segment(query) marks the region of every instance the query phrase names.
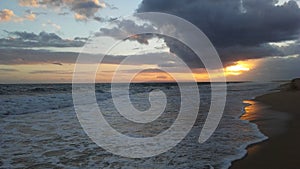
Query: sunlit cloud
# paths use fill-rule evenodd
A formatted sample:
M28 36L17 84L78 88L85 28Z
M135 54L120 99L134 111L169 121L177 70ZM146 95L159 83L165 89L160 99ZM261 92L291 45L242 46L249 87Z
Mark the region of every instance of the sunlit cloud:
M14 12L12 10L6 9L2 9L4 10L0 11L0 22L3 22L12 20L15 16Z
M21 22L25 20L34 21L36 18L36 14L33 13L27 14L26 15L22 17L15 15L15 14L12 10L8 9L4 9L0 11L0 22L7 22L11 21L16 22Z
M4 10L0 11L0 22L9 22L7 21L21 22L25 19L20 17L19 17L15 15L13 11L8 9L2 9Z
M80 13L75 13L74 16L75 19L79 21L86 21L88 18L84 15L78 14Z
M284 4L289 2L291 0L279 0L275 1L278 2L274 5L279 6L280 6ZM297 2L297 3L300 7L300 0L295 0L293 1Z
M62 14L64 15L68 13L64 12L61 12L62 9L68 9L73 12L74 12L74 18L78 21L86 21L89 19L94 19L95 15L99 10L107 7L106 3L104 1L94 0L63 0L59 1L45 0L19 0L19 4L20 6L33 7L37 8L38 7L55 9L58 13L58 14Z
M298 41L294 40L290 40L292 41L288 41L276 42L270 42L269 44L274 46L281 47L287 47L291 45L296 43Z
M45 27L49 26L53 28L57 31L61 30L61 26L57 24L56 24L49 20L50 21L46 21L48 22L42 24L43 27Z
M39 7L39 1L37 0L19 0L19 4L20 6L33 7Z
M36 15L32 13L30 14L25 15L25 18L31 21L34 21L36 19Z
M38 34L28 32L24 32L16 31L15 32L5 31L9 36L8 38L1 38L0 40L0 44L2 47L11 48L16 48L16 47L20 48L43 47L82 47L85 43L86 42L82 40L84 39L73 38L75 39L64 39L54 33L48 33L43 31Z
M228 75L240 75L251 70L254 66L250 63L248 62L250 61L239 61L237 62L233 65L229 66L225 68L225 74Z

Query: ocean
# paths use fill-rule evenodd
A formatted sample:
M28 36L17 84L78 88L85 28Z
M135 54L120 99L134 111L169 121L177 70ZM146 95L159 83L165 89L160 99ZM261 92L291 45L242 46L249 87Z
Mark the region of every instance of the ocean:
M188 168L203 169L209 168L224 169L229 168L232 161L242 158L246 153L246 147L251 144L263 141L268 138L260 132L255 124L240 119L246 105L243 101L269 92L277 87L280 83L274 82L262 83L247 82L243 83L228 83L226 107L221 121L217 129L209 140L201 144L197 141L209 109L211 96L209 83L199 83L200 101L200 107L197 120L190 132L179 144L170 150L157 156L146 158L134 159L118 156L106 151L94 143L83 130L77 118L73 105L71 84L30 84L0 85L0 168L120 168L129 169L133 168L160 169ZM166 109L158 119L148 124L133 123L122 117L114 107L110 90L110 84L96 84L95 89L98 105L109 124L121 133L133 137L152 137L164 131L170 127L176 118L180 107L180 92L178 86L174 83L142 83L140 84L132 84L129 91L131 101L134 107L142 111L149 109L149 92L156 90L162 90L167 96ZM122 84L118 87L122 91Z

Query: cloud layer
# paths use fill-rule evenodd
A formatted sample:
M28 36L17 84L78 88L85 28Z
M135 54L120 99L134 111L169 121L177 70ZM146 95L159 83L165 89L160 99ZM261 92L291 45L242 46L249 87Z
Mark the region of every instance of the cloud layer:
M101 9L102 9L106 7L106 3L104 1L94 0L58 0L60 1L54 0L19 0L19 5L23 6L32 7L40 7L42 6L51 8L60 9L66 8L73 12L74 12L74 18L79 21L86 21L89 19L99 18L98 17L94 15ZM65 13L60 13L63 14Z
M249 46L254 46L270 42L277 42L299 38L300 21L300 11L296 1L290 1L280 6L276 6L276 1L272 0L213 0L196 0L192 1L188 0L175 1L171 0L143 0L137 12L147 12L151 11L164 12L176 15L186 19L201 29L212 41L217 47L225 47L238 45Z
M21 22L25 20L27 20L34 21L36 18L36 14L32 13L28 13L24 16L22 17L18 17L20 16L15 15L13 11L9 9L4 9L0 11L0 22L6 22L10 21L17 22Z
M269 42L280 42L290 40L297 40L300 36L300 10L296 2L291 0L280 6L276 5L277 1L273 0L192 0L194 1L186 0L175 1L171 0L143 0L137 11L140 12L162 12L176 15L189 21L202 30L210 39L217 49L221 57L222 61L226 64L239 60L276 56L281 56L293 54L300 54L299 50L294 49L299 48L299 44L294 44L289 47L281 48L269 44ZM166 39L166 43L170 47L171 51L182 57L191 57L187 60L193 61L196 57L192 57L193 53L181 44L170 40Z
M0 39L0 43L1 47L22 47L20 48L27 47L56 47L82 47L85 43L85 39L79 38L74 38L73 40L63 39L59 36L54 33L40 32L39 34L24 32L18 32L20 31L13 32L5 31L8 33L9 37Z

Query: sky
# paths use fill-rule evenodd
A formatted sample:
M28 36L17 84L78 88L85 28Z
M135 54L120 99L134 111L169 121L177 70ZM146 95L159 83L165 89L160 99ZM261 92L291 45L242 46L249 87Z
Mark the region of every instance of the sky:
M209 77L201 61L190 48L179 41L169 37L154 35L134 35L130 32L139 31L150 31L156 29L155 23L132 17L126 17L143 12L161 12L171 14L187 20L204 32L216 49L224 66L222 69L228 81L261 81L284 80L300 77L300 1L286 0L193 0L182 0L178 1L170 0L81 0L0 0L0 83L71 83L76 60L80 53L91 53L96 52L92 49L87 50L85 46L90 44L93 37L102 37L97 46L97 51L107 55L99 67L96 77L96 82L110 82L122 60L128 56L136 58L132 62L122 66L116 77L117 81L122 82L136 70L141 69L146 69L135 77L133 81L140 82L168 82L174 80L170 74L161 70L167 68L182 81L189 81L187 73L183 67L175 62L178 57L188 65L197 81L208 81L215 76ZM107 54L108 45L120 41ZM82 70L82 77L93 76L90 72ZM81 63L84 67L89 68L91 63ZM124 36L128 39L119 39Z

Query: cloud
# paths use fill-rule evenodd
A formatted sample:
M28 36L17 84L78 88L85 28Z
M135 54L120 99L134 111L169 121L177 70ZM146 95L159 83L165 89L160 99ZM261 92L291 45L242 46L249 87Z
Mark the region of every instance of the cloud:
M160 79L168 79L168 77L166 76L158 76L155 78Z
M0 71L3 72L18 72L18 70L16 69L12 69L0 68Z
M25 17L27 20L34 21L36 18L36 14L32 13L30 14L25 15Z
M0 48L0 63L3 65L7 65L28 64L39 64L46 63L44 64L63 63L67 63L65 64L71 63L75 63L76 59L77 59L78 53L72 52L52 52L45 50L38 50L22 49L18 49Z
M42 24L43 27L45 27L49 26L53 28L57 31L61 30L61 26L52 22L53 21L47 21L47 22Z
M8 9L2 9L4 10L0 11L0 22L9 22L7 21L22 22L24 19L25 18L19 17L16 15L15 15L13 11ZM27 18L25 17L26 20Z
M57 65L68 64L72 64L76 63L77 57L78 57L80 53L74 52L55 52L47 50L38 50L26 49L4 48L0 48L0 63L3 65L8 65L29 64L53 64ZM118 64L127 56L109 56L105 57L102 63L111 64ZM92 62L87 59L85 62L86 64L90 64L90 63L94 64L94 62ZM132 63L135 64L137 63Z
M74 40L79 41L87 41L88 39L89 38L81 37L75 37Z
M283 56L289 55L288 52L284 52L275 47L268 44L260 44L262 45L252 46L243 46L239 45L228 47L222 48L218 48L218 52L220 53L222 61L226 63L230 62L234 62L240 60L254 59L267 57L278 56L285 57Z
M60 66L67 64L74 64L76 61L79 53L73 52L56 52L44 50L39 50L4 48L0 48L0 63L3 65L31 64L52 64ZM130 62L125 65L138 66L145 65L146 69L149 64L149 69L144 71L144 73L161 73L160 68L167 68L170 72L175 73L185 73L185 69L182 69L182 65L176 61L172 55L165 53L155 53L151 54L133 55L129 57L135 58ZM246 79L250 79L257 76L255 74L262 76L258 73L271 69L266 72L272 73L272 70L282 77L289 74L294 76L297 74L299 67L299 57L291 57L275 57L276 61L272 61L274 57L267 58L266 64L257 64L261 67L255 68L258 70L254 70L246 74L250 74L245 76ZM119 64L128 56L106 56L101 63L105 64ZM192 68L194 73L201 73L205 72L205 70L196 66ZM184 61L188 64L192 64L195 60L186 56ZM125 70L121 73L131 73L137 70ZM94 63L87 60L84 62L87 64ZM280 70L288 72L280 73ZM227 62L228 64L233 62ZM269 74L265 76L270 76Z
M164 39L165 44L170 48L170 52L175 54L179 57L191 68L203 68L204 66L198 56L187 46L181 42L175 39L161 35L145 34L133 35L137 32L151 32L155 31L155 25L151 25L150 23L137 24L135 20L114 20L115 27L109 28L101 28L100 32L96 33L96 36L109 36L114 38L120 40L124 37L130 36L128 38L122 40L134 40L142 44L147 45L150 39L155 38ZM285 53L275 47L268 44L258 44L260 45L250 46L236 45L225 47L221 47L217 48L223 62L224 66L230 65L239 60L243 60L257 58L273 56L284 56ZM167 63L169 67L174 66L179 66L173 64ZM165 45L162 49L166 49Z
M287 55L289 55L300 54L300 37L299 40L295 41L295 43L285 46L279 47L276 48L279 50L283 53Z
M27 13L24 17L20 17L16 15L15 15L13 11L9 9L4 9L0 11L0 22L7 22L11 21L16 22L21 22L25 20L35 21L34 20L36 19L36 15L33 13L29 13L31 14Z
M156 74L160 73L164 73L165 72L157 68L148 68L150 69L146 69L141 72L146 73L152 73ZM127 73L135 73L141 69L127 69L129 70L124 70L120 72Z
M68 64L74 64L80 54L76 52L57 52L45 50L20 49L10 48L0 48L0 63L4 65L30 64L53 64L57 65ZM163 63L168 63L173 58L167 53L149 53L151 54L132 55L130 56L133 61L125 63L122 64L129 65L134 65L139 66L144 64L147 65L157 65L157 67L164 67ZM112 55L108 55L104 57L101 63L106 64L120 64L127 56ZM97 55L87 54L83 54L88 57L83 63L90 64L95 64L93 59L91 62L88 58L91 57L98 57Z
M0 39L0 43L1 47L82 47L85 43L86 42L81 39L72 39L74 40L63 39L54 33L40 32L39 34L24 32L20 32L18 31L14 32L4 31L9 34L9 38L4 38Z
M273 80L287 80L300 77L300 67L299 69L300 61L300 56L298 55L292 55L294 56L280 57L273 57L262 59L260 59L258 63L256 68L250 71L243 75L243 79L244 78L248 80L264 81ZM234 77L229 77L232 78Z
M64 16L70 14L67 12L59 12L58 15L60 15Z
M146 12L151 11L164 12L176 15L186 19L201 29L212 41L217 47L225 47L237 45L249 46L253 46L269 42L276 42L298 38L300 25L299 18L300 20L300 11L296 1L290 1L280 6L276 6L276 1L272 0L224 0L220 1L202 0L189 1L189 0L174 1L170 0L143 0L139 7L138 12ZM244 10L241 10L241 5L243 6Z
M38 71L34 71L28 72L31 74L73 74L73 72L69 71L55 70L36 70Z
M52 63L52 64L60 66L63 66L63 64L58 62L56 62Z
M99 17L97 16L93 18L96 19L94 20L101 22L104 20L102 17Z
M19 4L20 6L33 7L39 7L39 1L37 0L19 0Z
M4 10L0 11L0 22L9 21L14 17L15 17L15 15L13 11L8 9L2 9Z
M88 19L87 16L79 14L80 13L76 13L75 12L74 17L77 21L86 21Z
M113 10L115 10L120 9L112 4L110 4L106 3L106 6Z
M119 40L123 40L123 39L121 38L127 37L129 38L125 39L124 40L135 40L142 44L148 44L148 40L154 37L154 35L150 34L135 35L136 32L142 32L140 31L147 32L153 32L155 28L151 25L147 23L144 23L139 25L134 22L136 21L130 20L110 20L112 21L111 25L112 24L116 26L112 28L101 28L100 31L95 34L95 36L107 36L112 37Z
M106 3L102 1L96 0L62 0L56 1L58 0L19 0L19 5L23 6L34 7L44 7L61 9L66 8L73 12L74 12L74 18L78 21L86 21L89 19L94 19L95 15L99 10L100 9L106 8ZM59 15L65 15L69 13L63 12L65 13L60 12Z
M293 45L284 49L269 45L269 42L281 42L289 40L295 40L299 38L300 26L300 10L296 2L291 0L279 6L274 0L214 0L196 0L192 1L186 0L177 1L169 0L143 0L136 12L163 12L176 15L189 21L202 30L208 37L216 48L222 60L225 65L230 64L235 61L249 59L276 56L285 56L289 54L300 54L300 51ZM180 57L192 67L198 67L202 65L197 64L197 58L190 49L174 39L164 38L167 45L171 51Z
M29 9L28 8L25 12L25 13L30 14L35 14L36 16L39 15L47 15L47 13L45 12L34 12Z
M75 19L80 20L87 20L87 18L93 18L96 12L101 8L105 8L105 3L101 3L98 1L81 1L83 2L74 3L71 8L71 10L75 12ZM76 17L77 15L77 19Z
M106 22L109 23L114 21L118 19L115 17L105 17L95 16L93 19L96 21L104 23L102 22Z

